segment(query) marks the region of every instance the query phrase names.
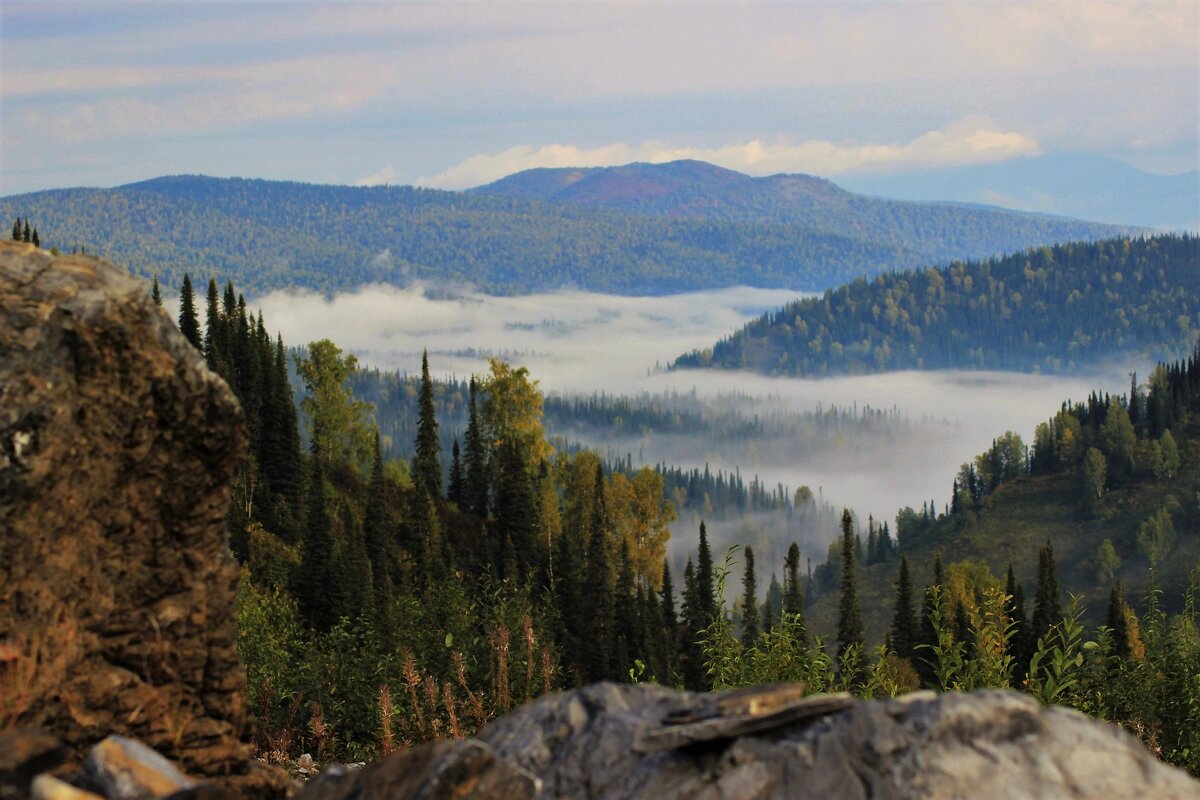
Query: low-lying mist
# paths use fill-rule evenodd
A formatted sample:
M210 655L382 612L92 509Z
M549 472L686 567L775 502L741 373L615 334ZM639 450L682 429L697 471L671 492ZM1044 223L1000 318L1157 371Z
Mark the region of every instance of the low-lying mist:
M664 371L661 367L683 351L707 347L754 316L794 298L792 291L739 288L661 297L625 297L573 291L515 297L494 297L467 290L450 291L414 285L406 288L372 287L330 298L314 294L276 292L255 300L269 324L292 346L327 337L358 356L363 365L415 373L426 348L434 375L483 374L490 355L527 367L545 393L626 395L693 392L709 409L736 409L744 418L772 420L834 408L857 415L867 406L890 412L889 421L868 432L840 436L835 432L817 441L768 433L755 443L717 436L705 439L638 433L596 440L583 431L573 438L613 455L632 454L635 462L740 471L746 480L757 475L767 487L807 485L833 505L853 508L859 519L893 520L898 509L931 501L943 508L959 465L988 447L994 437L1012 429L1030 443L1034 425L1052 415L1064 400L1081 399L1094 390L1118 393L1127 390L1131 368L1147 375L1150 365L1111 363L1087 376L1058 377L986 372L909 372L822 379L775 378L732 371ZM714 534L716 549L737 540L739 527L722 525ZM824 555L823 542L817 537L804 548ZM680 529L680 543L696 541Z

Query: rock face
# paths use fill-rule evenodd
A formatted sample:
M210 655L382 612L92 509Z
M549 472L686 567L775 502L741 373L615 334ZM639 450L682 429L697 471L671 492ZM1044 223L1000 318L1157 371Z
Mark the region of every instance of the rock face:
M750 735L693 744L678 750L639 752L636 743L668 717L705 703L702 698L658 687L600 684L539 700L484 728L477 737L500 756L543 780L542 798L697 800L816 797L851 800L898 798L1188 798L1200 798L1200 783L1155 759L1135 738L1117 728L1066 709L1046 709L1027 696L1002 691L940 695L923 692L892 701L860 702L824 717L803 719Z
M35 726L56 734L76 764L91 745L111 732L138 738L202 777L246 772L251 748L242 741L246 721L244 678L236 653L235 599L238 570L228 551L225 521L231 476L242 455L244 435L237 399L150 298L145 284L92 257L56 257L25 244L0 242L0 696L0 724Z

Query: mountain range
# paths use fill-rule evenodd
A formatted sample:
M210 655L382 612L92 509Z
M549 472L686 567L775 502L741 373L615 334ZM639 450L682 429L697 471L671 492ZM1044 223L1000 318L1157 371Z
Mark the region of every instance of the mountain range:
M147 277L156 272L165 286L178 286L184 272L230 280L251 294L298 286L326 292L345 291L367 283L405 284L415 279L470 284L492 293L513 294L574 287L618 294L664 294L737 285L817 291L865 276L962 258L979 258L1050 243L1127 234L1135 229L977 206L883 200L850 193L827 181L802 175L753 178L697 161L591 170L533 170L467 193L400 187L355 187L177 175L108 189L63 189L0 198L0 219L31 219L45 246L69 251L82 246Z

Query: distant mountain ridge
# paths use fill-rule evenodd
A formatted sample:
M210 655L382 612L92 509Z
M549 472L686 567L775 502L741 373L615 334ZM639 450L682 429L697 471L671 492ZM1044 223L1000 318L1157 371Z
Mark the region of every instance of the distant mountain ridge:
M852 279L959 258L977 258L1043 244L1125 234L1132 229L979 207L879 200L852 194L820 179L797 175L757 179L697 161L594 170L536 171L506 178L501 191L450 192L409 187L355 187L196 176L169 176L110 189L64 189L0 198L0 218L32 218L45 246L67 251L81 245L147 277L157 272L163 285L178 286L185 271L232 281L251 295L288 287L343 292L368 283L404 285L415 279L473 285L491 293L514 294L570 288L631 295L653 295L740 285L814 292Z

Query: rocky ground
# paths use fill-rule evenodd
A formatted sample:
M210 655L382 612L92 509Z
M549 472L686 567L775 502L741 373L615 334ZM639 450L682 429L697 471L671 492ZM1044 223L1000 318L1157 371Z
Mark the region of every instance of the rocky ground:
M230 481L245 442L237 401L136 279L94 258L54 256L25 244L0 242L0 570L0 800L146 800L150 798L298 798L305 800L476 798L926 798L1199 798L1200 783L1154 759L1136 739L1115 727L1005 691L939 696L923 692L888 701L857 702L842 696L805 697L795 686L762 687L723 695L688 694L660 687L600 684L540 699L485 727L474 740L435 742L394 754L358 769L329 765L301 786L285 772L252 759L243 677L236 653L236 566L229 554L225 523Z

